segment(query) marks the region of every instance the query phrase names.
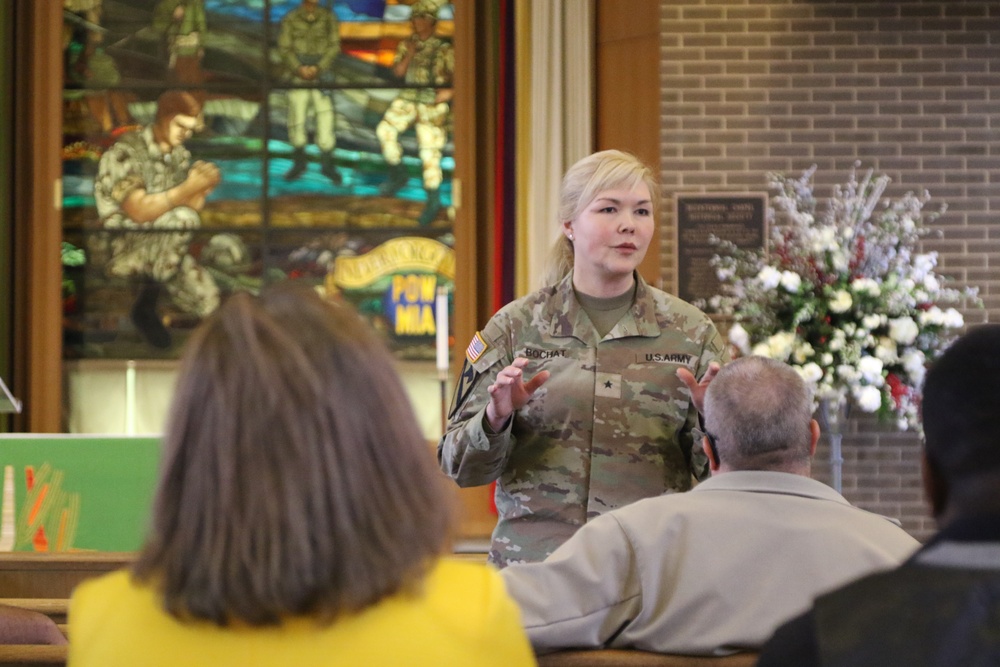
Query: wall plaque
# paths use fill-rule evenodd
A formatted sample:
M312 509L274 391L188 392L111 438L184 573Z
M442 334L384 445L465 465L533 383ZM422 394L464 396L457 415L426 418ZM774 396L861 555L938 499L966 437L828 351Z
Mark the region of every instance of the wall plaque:
M712 256L719 253L719 248L709 241L712 236L730 241L740 248L763 249L767 233L767 193L676 193L675 198L676 259L674 281L679 297L689 302L713 297L720 292L720 283L710 262Z

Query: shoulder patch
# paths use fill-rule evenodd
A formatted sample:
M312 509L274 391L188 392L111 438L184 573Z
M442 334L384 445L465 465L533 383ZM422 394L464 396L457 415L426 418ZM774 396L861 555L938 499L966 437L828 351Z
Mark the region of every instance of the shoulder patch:
M463 365L462 373L459 378L458 383L453 398L450 410L447 417L449 421L452 420L471 393L474 387L477 374L472 364L467 361Z
M478 330L466 350L466 355L470 363L474 363L479 360L489 347L489 346Z

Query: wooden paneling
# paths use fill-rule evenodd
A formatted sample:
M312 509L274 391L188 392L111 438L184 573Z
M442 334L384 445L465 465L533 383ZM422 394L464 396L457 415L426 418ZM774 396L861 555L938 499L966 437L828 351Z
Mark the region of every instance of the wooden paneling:
M83 581L127 566L134 559L134 554L128 553L89 552L73 553L51 553L9 552L0 554L0 590L6 598L69 598L76 585Z
M24 401L24 413L14 419L14 430L34 432L59 432L61 428L61 339L61 193L60 189L62 122L61 110L62 54L62 3L17 0L17 57L15 82L15 118L14 221L15 282L13 383L15 394Z
M660 155L659 120L659 0L599 0L596 4L596 102L595 145L598 150L619 149L633 153L659 174ZM657 229L650 247L639 269L644 278L653 285L660 285L660 233ZM666 206L661 206L660 219Z
M456 204L455 237L456 264L454 330L451 371L452 378L457 378L462 369L465 348L474 334L491 317L490 288L493 262L491 245L493 217L492 207L495 150L492 143L496 120L495 64L487 55L495 52L495 36L487 4L469 0L459 0L455 2L456 32L454 40L456 55L454 114L456 179L460 196ZM458 490L461 520L459 538L466 539L489 537L496 522L490 503L490 485Z

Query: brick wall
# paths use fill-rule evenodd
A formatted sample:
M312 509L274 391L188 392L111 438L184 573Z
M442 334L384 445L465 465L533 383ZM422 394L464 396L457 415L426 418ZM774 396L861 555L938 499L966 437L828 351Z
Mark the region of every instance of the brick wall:
M978 285L987 308L965 313L967 322L1000 321L1000 224L994 223L1000 209L1000 3L969 0L838 0L661 0L661 181L668 199L675 192L764 191L767 170L795 174L817 163L816 195L828 194L833 183L843 182L856 158L894 179L887 195L929 189L934 203L947 202L949 211L935 224L944 234L925 241L923 248L940 252L939 270L962 284ZM934 530L921 494L918 439L911 434L899 433L867 417L851 419L844 440L843 488L845 497L863 507L901 518L906 529L922 540ZM821 443L814 476L829 483L828 449ZM661 259L663 276L673 275L674 248L668 240ZM662 239L674 238L672 206L664 206Z

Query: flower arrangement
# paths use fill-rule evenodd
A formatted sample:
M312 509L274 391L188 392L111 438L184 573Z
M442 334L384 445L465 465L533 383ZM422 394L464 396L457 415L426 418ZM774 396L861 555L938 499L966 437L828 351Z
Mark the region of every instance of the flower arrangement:
M946 280L935 272L938 254L918 252L918 241L932 231L925 225L945 211L924 212L930 194L908 193L898 198L882 198L890 179L869 170L859 179L856 163L846 184L835 186L832 196L821 207L813 193L814 165L797 179L770 172L767 183L773 193L768 210L770 232L766 250L750 252L724 240L713 239L721 251L711 260L722 285L722 294L709 300L705 309L732 317L729 339L738 354L757 354L786 361L793 366L813 389L815 398L839 406L849 401L862 411L893 419L900 429L917 428L919 399L926 365L951 342L965 322L955 305L980 304L976 288L946 288Z

